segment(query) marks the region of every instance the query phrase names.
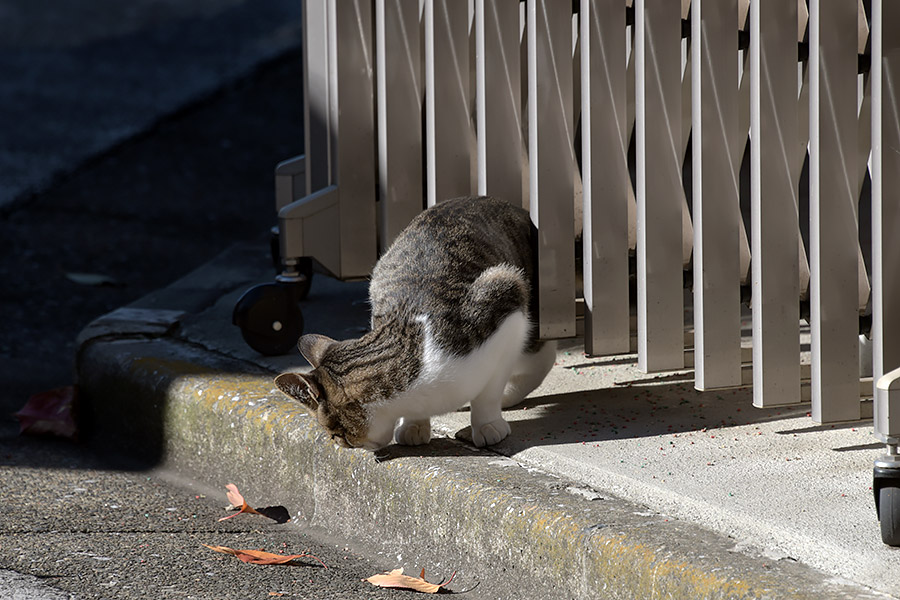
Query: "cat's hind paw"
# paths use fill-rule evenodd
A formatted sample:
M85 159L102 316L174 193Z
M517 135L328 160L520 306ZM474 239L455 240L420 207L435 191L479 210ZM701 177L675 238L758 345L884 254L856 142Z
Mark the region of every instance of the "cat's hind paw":
M482 447L495 444L506 438L511 433L511 426L502 418L500 418L477 427L472 427L472 435L473 443L478 447Z
M430 420L412 420L408 421L403 419L395 431L395 439L398 444L410 446L423 445L429 443L431 436Z

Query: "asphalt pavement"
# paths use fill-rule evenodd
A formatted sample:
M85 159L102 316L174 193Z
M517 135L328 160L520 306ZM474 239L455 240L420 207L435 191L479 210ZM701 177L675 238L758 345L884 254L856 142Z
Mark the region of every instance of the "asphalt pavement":
M180 598L240 600L277 597L310 599L385 598L403 597L400 591L377 589L363 579L393 568L393 558L362 550L324 530L300 529L294 522L280 523L262 516L230 512L224 483L218 488L207 487L173 473L90 453L68 442L17 437L10 427L4 427L0 439L0 480L2 484L4 509L0 519L0 599L13 600ZM264 551L282 555L306 555L286 565L253 565L208 549L204 545ZM242 489L246 499L258 508L269 506L267 490ZM284 507L291 515L305 508L297 504ZM433 582L451 574L429 573Z

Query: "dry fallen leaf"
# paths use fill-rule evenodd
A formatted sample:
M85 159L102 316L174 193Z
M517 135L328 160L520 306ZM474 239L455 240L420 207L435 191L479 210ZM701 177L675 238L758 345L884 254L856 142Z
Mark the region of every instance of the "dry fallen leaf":
M230 519L242 513L259 514L258 512L248 505L235 484L228 484L225 486L227 491L226 496L230 504L232 509L239 509L238 512L230 516L219 519L219 521Z
M78 435L75 413L75 406L77 398L77 390L75 386L66 386L39 393L31 396L22 408L15 414L20 424L20 433L31 434L49 434L76 440Z
M440 593L442 590L447 591L443 587L451 582L455 573L449 579L438 584L429 583L424 579L425 573L423 568L420 577L416 578L411 576L403 575L403 569L399 568L389 572L375 575L365 580L379 587L392 588L408 589L425 593L434 594Z
M259 550L247 550L235 549L223 546L202 545L216 552L233 555L245 563L265 565L272 565L287 564L297 559L306 558L310 558L315 560L320 563L323 567L328 568L322 561L313 555L309 554L302 554L286 555L271 553Z
M233 518L242 513L259 514L272 519L279 523L284 523L291 519L288 510L281 506L266 507L259 509L254 509L248 505L235 484L226 484L227 491L226 496L231 505L232 509L239 509L235 514L219 519L219 522Z

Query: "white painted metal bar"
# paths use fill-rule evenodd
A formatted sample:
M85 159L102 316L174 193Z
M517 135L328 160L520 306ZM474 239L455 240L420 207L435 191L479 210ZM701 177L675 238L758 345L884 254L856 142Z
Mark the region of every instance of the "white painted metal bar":
M811 0L809 30L810 138L809 142L810 172L811 363L812 419L818 422L834 422L860 419L859 385L858 310L858 281L857 173L857 0Z
M746 48L740 52L738 103L738 128L740 132L740 155L739 161L743 161L743 157L749 137L750 121L750 72L749 49ZM750 285L751 279L750 270L751 260L749 239L743 218L739 222L740 248L740 262L741 286ZM738 0L738 32L749 32L749 0Z
M645 372L682 368L684 359L682 254L671 250L682 247L682 217L683 191L681 179L681 34L680 5L670 0L635 0L636 27L635 46L636 90L635 94L637 175L638 366Z
M798 134L793 152L789 156L792 166L792 175L795 186L799 188L799 183L807 156L809 140L809 112L810 108L809 89L809 74L808 61L797 61L797 73L799 89L797 124L798 128ZM809 300L810 272L808 255L802 239L798 234L799 274L799 297L803 300ZM807 0L797 0L797 38L798 44L804 40L809 18ZM797 203L799 212L799 195L797 195Z
M628 144L635 133L635 54L634 50L635 36L635 25L626 26L627 46L626 44L627 63L625 79L626 83L626 111L627 115L626 138ZM628 240L630 252L636 252L637 242L637 207L635 187L629 172L628 199ZM627 0L626 7L632 7L632 0Z
M869 169L869 159L871 152L871 77L870 71L858 74L858 90L857 153L856 157L857 173L857 207ZM867 308L871 290L869 277L861 247L857 256L859 278L858 283L858 306L861 313ZM869 38L869 26L862 0L858 0L858 43L857 50L858 54L864 54Z
M681 160L683 164L687 157L687 149L691 138L692 122L692 95L693 45L689 39L681 39L683 61L685 62L681 76L681 98L680 102L681 112L679 119L681 130ZM682 194L682 265L685 270L690 269L693 250L693 239L694 235L692 218L685 194ZM682 7L683 19L687 18L685 11L690 10L690 0L682 0Z
M423 77L421 61L420 27L421 15L418 3L401 0L376 0L377 115L378 119L378 155L379 245L382 253L406 225L422 210L424 202L424 189L422 171L422 133Z
M630 325L628 255L628 210L630 179L627 163L627 143L625 6L620 0L582 0L580 9L582 130L583 230L584 299L585 303L585 352L589 355L603 355L628 352L630 345Z
M522 205L522 165L520 151L522 145L519 16L519 0L475 0L476 53L476 98L478 194L495 196L516 205Z
M573 337L576 331L575 306L574 235L574 188L572 159L573 135L572 65L571 58L572 41L571 0L527 0L528 68L529 197L531 217L538 229L538 271L536 275L538 292L539 336L546 339Z
M468 2L457 0L425 0L425 82L426 122L426 193L428 206L450 198L470 194L471 164L469 142L472 128L469 83L469 25Z
M797 4L782 0L759 0L751 3L751 205L752 221L751 225L753 340L753 404L760 407L796 403L800 402L799 291L797 181L793 178L792 163L798 137L797 108Z
M873 0L871 31L872 63L872 226L873 249L872 274L873 328L873 379L877 382L884 376L900 367L900 234L900 173L900 90L897 86L900 81L900 37L894 33L900 30L900 4L892 1ZM900 403L893 400L897 395L880 394L875 403L875 435L883 440L900 438L900 417L894 409L900 408Z
M735 25L738 14L737 0L693 0L692 16L693 110L692 177L694 238L693 242L695 387L699 390L741 385L741 342L739 192L739 174L746 133L739 130L738 102L737 39Z

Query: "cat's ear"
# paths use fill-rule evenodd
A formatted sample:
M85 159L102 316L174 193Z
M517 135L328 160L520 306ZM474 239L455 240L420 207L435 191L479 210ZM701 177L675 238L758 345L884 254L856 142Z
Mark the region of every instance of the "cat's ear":
M313 413L318 409L318 401L321 395L321 389L315 376L311 374L284 373L279 375L275 378L275 384L281 391L290 397L300 402Z
M316 368L321 364L323 356L329 348L338 342L326 336L315 334L308 334L301 337L298 343L298 347L301 353L312 366Z

